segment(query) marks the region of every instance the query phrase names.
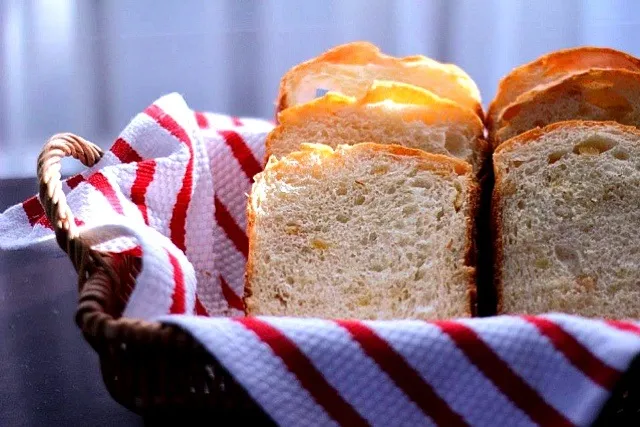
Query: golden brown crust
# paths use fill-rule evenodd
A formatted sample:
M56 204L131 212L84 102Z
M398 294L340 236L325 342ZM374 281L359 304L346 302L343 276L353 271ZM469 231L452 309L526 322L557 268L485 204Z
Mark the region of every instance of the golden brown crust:
M253 315L256 311L252 296L253 295L252 288L253 264L254 263L253 258L255 251L254 244L255 246L255 213L253 209L252 198L253 191L248 198L246 211L247 223L248 249L247 261L245 269L245 282L243 296L242 300L243 300L245 311L245 315Z
M279 112L291 106L291 102L288 98L288 89L301 73L312 68L318 64L325 63L357 65L375 64L385 66L419 66L436 67L446 69L449 73L457 75L459 79L465 79L474 84L472 80L465 72L455 65L439 62L421 55L416 55L404 57L396 57L382 53L378 47L368 42L358 41L336 46L316 57L303 62L290 69L281 79L276 102L276 109L275 113L277 122ZM485 114L479 99L477 99L473 108L474 112L482 119ZM475 94L469 94L470 99ZM479 98L479 91L477 97Z
M297 73L317 63L321 62L363 64L364 59L374 60L379 53L379 49L373 44L366 42L360 41L356 42L340 45L326 51L319 56L303 62L293 67L282 77L279 88L276 103L276 123L278 123L280 112L290 107L291 103L287 97L287 88Z
M279 113L287 108L290 103L287 98L286 92L285 88L286 86L283 81L280 86L279 91L275 105L276 105L275 114L274 120L276 125L279 124Z
M331 113L345 108L363 107L369 105L379 105L383 102L389 101L402 106L410 106L414 107L408 117L426 122L433 121L436 116L439 120L452 114L474 127L474 133L479 137L483 135L484 126L480 118L475 112L453 101L441 97L426 89L408 84L398 82L380 81L375 81L361 98L357 98L338 93L331 92L308 102L289 107L278 113L278 123L282 124L305 120L307 117L316 115L320 113ZM433 114L434 110L438 112L437 116Z
M278 113L278 123L283 124L302 120L306 117L317 113L318 112L331 112L347 106L352 106L358 104L358 101L353 97L351 97L338 93L329 92L329 93L305 103L291 106L283 110Z
M503 314L503 294L502 273L503 255L502 232L502 212L501 203L502 203L500 190L502 178L494 163L494 188L492 192L490 214L490 233L493 251L493 289L495 301L496 314Z
M422 106L434 106L439 108L454 109L457 111L465 112L472 120L476 120L481 124L481 120L474 111L458 103L446 98L440 96L428 89L410 84L394 81L376 80L370 86L364 96L355 102L360 105L373 104L385 101L392 101L399 104L404 104Z
M538 85L561 79L571 74L591 69L622 69L640 72L640 60L624 52L609 48L589 46L584 46L551 52L532 61L515 68L500 80L496 94L489 106L486 123L488 129L493 129L498 116L502 110L524 93L533 89Z
M473 178L469 177L468 182L469 187L468 198L468 205L466 217L467 219L467 239L465 243L465 266L470 268L469 273L468 293L469 297L469 310L468 315L475 318L478 312L477 307L477 295L478 291L477 286L477 256L476 235L477 227L476 220L480 203L480 188L477 182Z
M615 128L621 132L630 133L640 137L640 129L633 126L624 125L614 121L595 121L573 120L568 120L551 124L544 127L538 127L530 130L508 140L499 145L494 151L494 155L498 154L504 151L509 151L521 146L535 141L544 135L560 129L566 129L591 128L596 127L604 129ZM496 184L498 178L496 176Z
M265 168L265 172L271 171L288 170L292 167L297 169L300 167L287 161L288 159L303 162L310 159L314 155L325 157L337 155L340 156L347 151L371 151L384 152L396 156L413 157L422 160L422 164L435 173L448 173L452 172L458 175L471 174L472 168L470 164L462 160L438 154L427 153L421 150L390 144L380 144L368 142L363 142L353 145L340 145L334 149L326 145L302 143L299 151L293 152L284 157L279 161L269 162Z
M381 55L379 49L374 45L368 42L358 41L337 46L326 51L317 57L310 59L299 64L290 69L283 77L280 83L276 104L276 119L279 112L291 106L287 98L287 87L296 74L312 65L323 62L362 65L371 62L383 61L389 63L385 55ZM404 61L408 58L400 58L399 61Z
M476 144L476 149L475 154L476 158L472 162L477 166L476 176L480 184L485 181L489 172L490 163L492 152L492 147L488 141L484 138L478 138Z
M366 112L366 108L382 109L389 108L387 104L381 104L382 101L392 101L400 110L393 108L389 110L389 115L400 116L406 122L422 121L426 124L439 123L443 120L451 120L458 123L464 123L470 131L480 139L478 146L480 156L490 148L482 137L484 133L484 126L479 117L472 111L452 101L438 96L423 88L397 82L377 81L371 85L369 90L359 99L341 94L330 92L309 102L292 106L278 113L278 124L267 136L265 143L265 163L273 152L272 146L285 132L285 127L300 124L305 125L309 119L321 116L330 116L343 111Z
M584 100L585 105L589 104L597 107L611 115L611 120L623 122L626 115L633 110L633 102L628 98L640 94L640 73L621 69L614 69L610 70L590 70L572 75L563 79L521 95L518 99L503 109L497 117L494 128L490 132L494 146L502 141L501 135L508 127L510 121L528 109L535 108L544 102L572 94L581 96Z
M265 140L265 150L263 162L263 166L267 164L273 152L272 148L274 141L278 140L284 132L286 130L282 124L279 124L269 132Z

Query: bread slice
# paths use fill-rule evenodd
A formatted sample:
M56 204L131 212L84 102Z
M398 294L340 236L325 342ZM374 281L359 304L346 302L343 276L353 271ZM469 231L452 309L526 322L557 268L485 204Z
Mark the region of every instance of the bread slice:
M619 318L640 317L640 132L635 128L612 122L567 121L527 132L502 144L494 153L495 185L493 196L493 215L496 249L495 274L499 296L498 313L540 313L556 311L585 316Z
M498 145L512 137L536 127L543 127L552 123L569 120L616 121L623 124L636 126L640 125L640 73L618 69L613 70L592 70L571 76L551 86L528 92L504 109L498 119L493 145Z
M515 68L500 81L496 95L490 104L487 114L487 126L490 131L495 128L495 124L501 112L523 94L538 87L542 87L561 80L574 74L596 69L621 69L640 73L640 59L618 50L608 48L589 46L583 46L555 51L542 56L528 63Z
M333 91L358 98L362 97L375 80L391 80L410 84L430 90L440 97L449 99L475 112L481 117L483 115L479 90L473 80L458 66L451 64L445 64L423 56L413 56L398 58L384 54L373 44L366 42L354 42L334 47L321 55L295 66L284 75L281 81L277 103L277 112L298 104L306 103L317 97L319 91Z
M477 188L470 167L466 162L399 146L364 143L351 146L338 146L335 150L325 145L303 144L300 149L279 160L272 158L263 172L256 176L248 203L249 252L246 277L245 301L249 315L277 315L303 317L379 319L406 318L442 318L471 316L475 309L475 286L473 262L473 218L477 203Z
M397 82L376 81L364 95L358 99L337 93L330 92L307 103L294 106L279 113L278 125L266 138L266 159L273 155L280 157L297 150L303 142L319 143L335 147L342 144L352 145L362 142L399 145L423 150L431 153L451 156L470 162L477 171L487 156L488 144L484 139L484 125L478 116L472 111L422 88Z

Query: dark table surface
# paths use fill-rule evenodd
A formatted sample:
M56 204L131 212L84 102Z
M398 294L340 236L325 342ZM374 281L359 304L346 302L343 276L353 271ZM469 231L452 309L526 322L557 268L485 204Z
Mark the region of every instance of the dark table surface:
M132 426L143 425L142 418L116 403L109 395L102 382L97 355L84 340L74 322L77 297L75 272L70 262L61 251L52 253L39 250L22 250L8 252L0 251L0 426ZM35 194L37 190L35 179L0 180L0 211Z

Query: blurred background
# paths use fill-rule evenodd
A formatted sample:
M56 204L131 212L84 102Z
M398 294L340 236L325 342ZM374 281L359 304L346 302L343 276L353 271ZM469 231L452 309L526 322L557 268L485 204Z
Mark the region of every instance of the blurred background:
M131 118L163 94L179 91L192 108L241 116L272 118L279 79L288 68L337 44L363 39L377 44L384 52L395 55L424 54L440 61L456 63L469 73L480 87L485 107L493 96L499 79L512 68L551 50L580 45L610 46L640 57L640 2L636 0L338 0L329 1L257 0L0 0L0 178L34 176L38 152L49 135L62 131L73 131L107 148Z

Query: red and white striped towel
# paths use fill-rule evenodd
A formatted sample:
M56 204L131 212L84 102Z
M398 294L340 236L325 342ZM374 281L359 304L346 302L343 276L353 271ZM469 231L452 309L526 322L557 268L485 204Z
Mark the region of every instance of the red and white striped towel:
M192 111L178 94L164 96L134 118L97 165L65 181L64 190L83 237L103 250L134 253L142 257L142 268L123 315L173 323L192 333L230 372L279 425L411 425L479 425L590 425L633 358L640 357L640 322L588 319L560 314L537 316L502 316L480 319L450 319L437 322L411 321L373 321L242 317L243 275L247 252L245 206L253 175L262 169L265 137L274 124L263 120L238 118ZM57 252L51 228L36 197L6 210L0 217L0 249L47 245Z

